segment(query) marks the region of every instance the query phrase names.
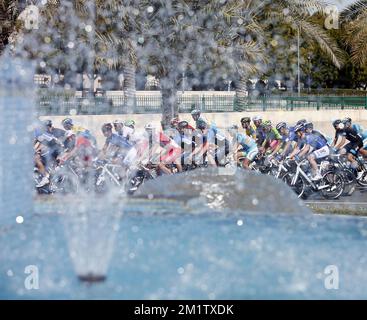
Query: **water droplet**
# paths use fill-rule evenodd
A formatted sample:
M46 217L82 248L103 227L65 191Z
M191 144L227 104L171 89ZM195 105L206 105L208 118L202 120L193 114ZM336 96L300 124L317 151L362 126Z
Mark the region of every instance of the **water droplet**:
M237 221L237 224L238 226L242 226L243 224L243 219L242 221L241 219Z
M12 277L14 274L12 270L10 268L7 272L7 276Z
M89 33L89 31L90 33L93 29L91 25L86 25L85 27L85 31Z
M154 7L153 6L149 6L147 9L148 14L149 13L153 13L154 9Z
M259 203L258 199L256 198L255 197L252 201L252 204L255 206L257 206Z
M181 275L184 274L185 271L184 268L180 267L177 269L177 273Z
M24 222L24 218L22 216L18 216L16 217L16 221L18 224L22 224Z

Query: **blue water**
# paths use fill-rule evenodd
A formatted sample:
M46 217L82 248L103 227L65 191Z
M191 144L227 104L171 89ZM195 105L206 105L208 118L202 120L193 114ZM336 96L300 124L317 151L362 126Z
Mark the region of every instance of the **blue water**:
M5 299L154 299L303 299L367 298L366 288L367 284L367 256L366 251L367 219L354 217L306 215L283 216L234 214L230 216L208 213L195 216L182 214L160 215L135 215L131 213L122 216L115 247L106 282L90 285L79 282L75 274L65 239L63 218L56 215L35 215L25 219L24 223L0 231L0 298ZM27 290L24 285L25 277L24 268L28 265L36 265L39 269L39 290ZM330 264L339 267L339 290L326 290L324 268ZM243 224L238 226L238 220L242 220Z

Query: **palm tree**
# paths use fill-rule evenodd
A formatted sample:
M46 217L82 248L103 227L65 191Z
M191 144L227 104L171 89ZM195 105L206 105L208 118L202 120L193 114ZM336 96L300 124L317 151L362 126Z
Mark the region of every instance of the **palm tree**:
M153 1L142 0L142 7L146 13L143 29L145 37L143 45L139 49L138 59L140 64L145 65L148 73L154 75L160 79L162 98L162 123L165 125L169 124L170 120L178 115L177 90L181 75L184 71L198 78L203 70L209 70L207 77L211 83L223 76L230 78L231 74L254 71L256 67L252 60L261 61L261 50L256 40L240 35L238 30L249 30L248 35L256 35L260 29L251 17L252 13L247 11L245 7L241 7L242 2L230 0L224 2L214 1L189 1L185 0ZM237 24L242 19L241 27Z
M267 1L253 1L250 5L251 9L254 10L255 19L260 26L263 37L262 42L265 47L264 54L270 58L272 54L269 52L270 46L268 45L272 40L272 33L275 26L287 27L291 29L295 38L298 31L303 39L308 42L317 44L329 57L337 68L341 67L344 59L343 52L338 46L335 40L329 36L322 26L311 22L311 17L314 12L323 12L325 5L322 1L310 0L295 1L289 0L269 0ZM243 105L244 101L241 99L246 91L246 83L250 74L243 73L238 77L237 84L237 95L239 103ZM287 43L288 39L283 38L283 42ZM276 35L281 37L281 33Z
M0 55L1 55L9 41L9 36L16 30L17 26L17 18L19 14L19 8L17 0L0 0Z
M349 6L341 13L341 18L344 38L346 45L350 52L351 56L351 62L359 66L366 65L367 61L367 0L360 0Z

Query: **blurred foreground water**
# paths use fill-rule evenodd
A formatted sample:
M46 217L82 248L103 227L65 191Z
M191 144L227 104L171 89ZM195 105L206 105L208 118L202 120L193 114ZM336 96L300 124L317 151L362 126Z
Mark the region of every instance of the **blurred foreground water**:
M365 244L367 235L367 219L359 217L313 215L304 208L298 206L299 212L280 213L269 208L267 212L246 209L245 205L257 193L258 203L269 205L275 199L263 197L259 188L250 188L243 182L242 199L235 208L233 198L231 210L216 210L211 199L218 191L219 185L229 187L234 179L241 179L242 175L230 176L199 172L187 176L165 177L162 181L168 180L184 189L191 183L197 186L203 186L208 177L220 183L194 191L189 197L178 196L178 189L164 183L155 184L156 193L150 193L151 186L147 184L136 198L128 200L122 198L119 205L104 201L104 206L97 207L97 197L87 205L80 199L73 203L66 199L61 203L54 200L38 205L39 213L26 217L22 224L14 224L0 230L0 299L70 299L246 299L321 298L325 299L346 298L367 298L365 287L367 283ZM80 282L77 277L78 272L88 271L87 259L92 267L96 265L100 272L106 272L106 281L92 284ZM28 275L24 273L25 266L36 265L39 272L39 290L28 290L23 283ZM325 268L331 265L337 267L339 272L339 290L327 290L325 286ZM245 180L262 179L268 185L279 183L271 178L245 175ZM288 198L288 209L295 195L289 193L277 197L280 203ZM163 187L168 198L171 191L177 198L164 199L159 195ZM85 215L93 207L98 214ZM82 201L84 206L72 206ZM240 199L234 191L234 199ZM279 193L284 190L279 184ZM228 192L226 198L232 199ZM219 203L225 203L222 197Z

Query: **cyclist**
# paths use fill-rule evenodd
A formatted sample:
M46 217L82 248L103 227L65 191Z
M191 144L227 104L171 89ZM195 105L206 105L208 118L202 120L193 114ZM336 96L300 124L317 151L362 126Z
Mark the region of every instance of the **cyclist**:
M147 124L145 127L146 136L148 141L149 155L149 161L154 164L157 160L159 169L164 173L168 174L172 174L172 171L166 166L170 164L175 164L179 172L181 172L182 168L180 159L181 155L181 148L169 137L160 131L159 131L151 124Z
M241 119L241 123L242 127L245 131L246 135L253 138L256 142L256 126L255 128L252 124L251 126L251 121L250 117L245 117Z
M359 134L363 134L364 131L362 126L358 124L354 123L352 123L352 119L349 117L347 117L342 120L342 121L345 125L347 127L351 127Z
M135 121L133 120L128 120L124 122L123 131L123 137L132 143L136 143L139 138L136 133L135 130Z
M307 122L303 125L305 125L305 128L306 134L310 134L311 133L317 136L325 141L326 143L327 144L331 146L332 142L332 139L328 137L321 132L317 130L314 129L314 126L312 122Z
M181 161L182 164L191 164L192 162L192 156L193 156L198 152L197 148L195 151L196 144L194 136L194 133L195 129L189 125L190 124L186 121L180 121L177 126L177 133L173 138L177 145L181 147L182 150Z
M199 119L201 119L205 121L208 125L212 127L216 127L214 123L213 122L209 122L202 114L200 110L196 109L195 109L191 111L191 114L194 121L195 121L196 129L198 129L198 125Z
M115 131L119 136L123 136L123 133L124 125L123 121L119 120L115 120L113 123L113 128L114 126Z
M241 163L243 168L249 169L249 164L254 160L258 153L258 148L255 140L249 136L245 134L239 133L238 130L239 129L237 125L233 125L229 130L229 134L232 138L232 144L234 147L233 149L235 153L235 158L238 163L242 162Z
M38 135L37 140L44 146L47 151L44 154L46 162L46 166L48 166L56 161L58 157L63 151L63 142L65 134L64 130L52 127L54 126L51 120L45 120L43 123L43 130L41 130L42 134Z
M67 131L71 130L74 134L78 135L82 135L86 138L90 140L93 145L95 146L97 145L95 137L91 134L89 130L83 127L75 125L73 122L74 121L70 118L65 118L62 122L62 124L65 130Z
M269 150L270 152L269 158L270 156L270 158L274 156L280 149L282 145L282 137L279 133L276 128L272 126L272 124L270 120L266 120L263 124L265 136L264 142L259 150L261 153L266 154Z
M61 164L71 159L77 160L78 164L82 167L86 168L91 166L93 158L96 154L96 150L94 146L91 141L82 135L77 135L72 131L70 130L66 132L64 145L65 147L65 151L58 159Z
M266 135L264 131L264 128L262 124L262 117L258 115L258 116L253 117L252 121L256 129L256 141L258 146L261 146L265 140Z
M342 154L347 154L347 158L351 162L351 166L354 170L358 168L358 164L355 158L358 154L358 152L365 156L367 153L363 148L363 140L361 136L353 127L349 125L348 121L342 121L338 120L336 123L336 130L334 142L338 140L340 136L342 141L335 146L341 150L338 151ZM350 141L346 144L344 143Z
M204 119L200 118L197 124L199 132L202 136L202 142L199 146L200 150L197 154L201 156L203 160L207 158L209 164L214 165L224 164L225 156L229 154L229 141L225 137L225 135L214 126L210 126Z
M123 159L126 155L127 151L132 147L132 144L128 142L125 138L116 134L112 132L112 124L108 123L104 123L101 129L104 136L106 138L105 143L100 153L98 159L103 160L107 158L111 158L114 163L118 162Z
M282 146L283 148L280 154L280 158L284 158L291 152L298 140L298 138L294 130L294 127L288 127L286 122L281 122L276 125L277 132L278 131L279 132L282 138Z

